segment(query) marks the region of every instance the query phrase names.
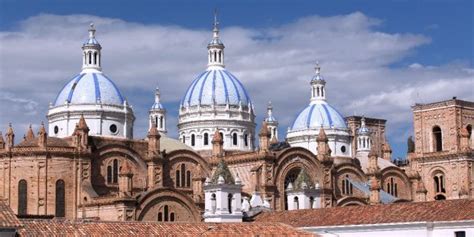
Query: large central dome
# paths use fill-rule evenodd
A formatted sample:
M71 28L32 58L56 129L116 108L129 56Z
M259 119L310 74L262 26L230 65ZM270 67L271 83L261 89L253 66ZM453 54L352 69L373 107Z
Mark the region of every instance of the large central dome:
M251 151L254 149L255 123L254 107L248 94L241 82L235 76L225 69L224 58L224 44L220 39L217 18L214 18L213 37L207 46L208 52L208 60L207 69L196 77L191 83L183 97L180 105L178 127L180 140L205 156L210 156L212 150L211 135L217 132L221 135L223 142L223 148L226 150L239 151Z
M214 104L217 105L243 105L245 106L251 104L251 101L246 90L240 81L236 77L223 67L212 67L202 73L196 78L193 81L186 92L181 102L181 106L210 105Z
M110 79L101 72L89 72L87 73L82 73L76 76L67 83L59 93L54 103L54 106L59 106L66 103L71 104L94 104L98 103L107 104L123 105L124 99L118 88L116 86Z

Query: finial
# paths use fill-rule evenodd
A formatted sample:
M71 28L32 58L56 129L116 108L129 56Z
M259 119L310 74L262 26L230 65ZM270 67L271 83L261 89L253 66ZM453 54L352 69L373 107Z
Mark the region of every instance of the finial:
M218 22L217 18L218 12L217 7L214 11L214 27L217 28L219 23Z
M213 33L213 38L218 38L219 36L219 23L217 17L218 12L216 8L214 12L214 16Z
M89 38L91 39L95 38L95 27L93 22L90 23L89 34Z
M319 61L316 61L315 71L317 76L321 75L320 74L320 68L321 70L319 63Z
M155 103L158 103L156 104L160 103L160 92L159 87L156 87L155 92Z

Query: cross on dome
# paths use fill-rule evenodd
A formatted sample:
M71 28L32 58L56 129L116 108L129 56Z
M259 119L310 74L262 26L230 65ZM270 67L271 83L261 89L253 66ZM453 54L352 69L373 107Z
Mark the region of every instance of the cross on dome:
M216 9L214 13L213 34L213 38L208 45L208 68L211 67L215 66L220 67L224 67L224 50L225 46L224 45L221 41L219 35L219 23L217 17L217 11Z

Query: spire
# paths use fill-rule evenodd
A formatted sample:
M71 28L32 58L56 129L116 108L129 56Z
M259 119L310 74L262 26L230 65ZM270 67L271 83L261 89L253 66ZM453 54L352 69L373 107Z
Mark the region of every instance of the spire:
M213 39L219 39L219 27L218 29L219 23L217 18L218 12L216 8L214 12L214 16L213 33Z
M211 142L212 144L212 155L218 157L220 157L224 155L223 144L224 143L223 138L217 127L216 129Z
M323 127L322 125L319 131L318 137L317 138L317 142L328 142L328 139Z
M26 140L30 140L34 139L34 133L32 129L32 125L30 123L26 136Z
M78 127L78 129L80 129L88 132L89 130L88 126L87 125L84 117L82 113L81 116L79 120Z
M45 127L43 122L41 122L41 124L40 128L38 132L38 145L41 147L46 147L47 143L47 135Z
M158 87L156 87L155 92L155 104L160 104L160 91Z
M212 177L210 181L213 184L218 184L219 179L223 181L224 184L235 184L234 178L229 169L223 158L220 158L220 160Z
M83 71L87 69L92 69L95 71L101 71L101 46L97 40L96 41L95 34L96 30L94 24L95 23L91 23L88 32L89 32L89 36L87 40L83 45L82 47L83 51L83 65L82 67Z
M8 148L12 148L14 145L14 139L15 135L13 130L11 122L10 124L9 122L9 126L6 133L6 144Z
M325 86L326 82L321 75L321 68L319 64L319 62L316 62L315 70L315 74L312 79L311 82L311 102L318 101L325 101L326 99L326 95Z
M213 33L213 37L211 41L209 43L207 47L208 49L208 67L214 66L223 67L224 67L224 50L225 46L224 45L221 41L219 35L219 23L217 17L217 10L215 10L214 14Z

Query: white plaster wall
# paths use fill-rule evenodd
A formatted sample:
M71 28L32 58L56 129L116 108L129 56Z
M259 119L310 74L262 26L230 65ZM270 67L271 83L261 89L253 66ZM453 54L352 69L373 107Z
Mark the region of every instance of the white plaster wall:
M319 227L305 227L301 229L322 235L323 236L329 236L333 237L337 236L342 237L381 237L379 236L388 237L455 237L455 231L466 231L466 237L474 236L474 220L471 221L436 222L434 223L429 222L385 224L341 226Z
M81 116L83 115L90 130L89 134L93 136L103 136L129 138L129 139L133 138L133 125L135 118L132 110L129 106L106 105L95 104L71 105L67 105L58 106L50 108L48 112L48 135L56 137L66 137L72 135ZM113 134L110 130L110 127L113 123L117 126L117 132ZM58 128L58 133L53 132L56 125Z
M352 157L351 138L348 131L344 130L329 129L325 129L325 132L328 138L328 144L331 150L331 156ZM317 155L317 142L316 140L319 133L319 129L307 129L309 130L293 131L289 131L287 135L288 141L291 147L301 147L305 148L309 150L313 153ZM345 152L340 151L342 146L345 146Z

